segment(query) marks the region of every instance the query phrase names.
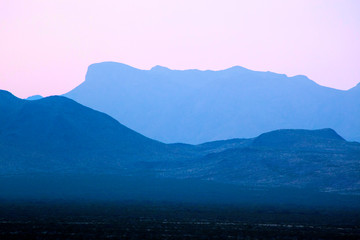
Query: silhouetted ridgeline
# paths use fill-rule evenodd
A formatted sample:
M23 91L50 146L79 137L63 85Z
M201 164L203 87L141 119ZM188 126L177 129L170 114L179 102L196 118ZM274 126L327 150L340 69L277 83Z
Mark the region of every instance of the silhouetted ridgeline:
M104 113L93 110L65 97L55 96L32 101L22 100L5 91L0 91L0 189L0 198L89 198L194 201L208 201L228 203L245 202L317 204L350 205L358 206L360 183L360 143L346 141L331 129L311 130L279 130L262 134L254 139L235 139L205 143L200 145L178 144L165 144L148 138L126 127Z
M31 96L25 99L28 100L38 100L42 98L44 98L40 95L35 95Z
M283 74L252 71L238 66L220 71L209 71L191 70L179 71L157 66L149 70L140 70L123 64L111 62L105 62L91 65L88 69L85 81L80 85L65 95L85 105L108 114L132 129L151 138L168 143L180 142L196 144L210 141L242 137L254 137L266 132L279 129L311 129L332 128L346 139L360 141L360 85L346 91L337 90L321 86L304 76L287 77Z

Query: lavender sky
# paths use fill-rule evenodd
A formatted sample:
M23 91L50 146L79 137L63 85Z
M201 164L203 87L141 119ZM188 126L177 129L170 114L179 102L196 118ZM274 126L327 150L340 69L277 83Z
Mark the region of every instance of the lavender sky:
M84 81L87 66L95 62L108 61L117 61L143 69L148 69L155 65L160 65L175 69L186 69L193 68L218 70L238 65L254 70L284 73L290 76L302 74L322 85L342 89L348 89L360 82L360 0L251 0L247 1L233 0L183 0L179 1L163 0L103 0L99 1L81 0L0 0L0 89L6 89L21 97L37 94L48 95L65 93Z

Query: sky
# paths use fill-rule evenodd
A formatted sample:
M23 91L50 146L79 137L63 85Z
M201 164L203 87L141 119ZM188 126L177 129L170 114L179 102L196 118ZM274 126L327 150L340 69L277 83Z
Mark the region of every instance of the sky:
M105 61L114 61L124 63L142 69L149 69L157 64L173 69L186 69L217 70L224 69L237 65L259 71L270 71L289 75L305 75L321 85L345 90L355 86L360 80L360 1L356 0L216 0L103 0L99 1L83 0L0 0L0 89L8 90L20 97L26 97L37 94L45 96L66 93L84 81L87 68L90 64Z

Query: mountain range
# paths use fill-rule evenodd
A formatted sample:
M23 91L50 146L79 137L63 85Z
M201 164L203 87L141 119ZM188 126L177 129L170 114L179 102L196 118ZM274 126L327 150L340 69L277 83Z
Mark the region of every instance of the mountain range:
M146 137L128 128L106 114L93 110L65 97L55 96L34 100L22 100L5 91L0 91L0 175L8 180L1 179L3 190L11 176L29 176L46 175L51 177L68 175L86 175L89 180L89 174L131 177L142 179L137 185L148 184L147 178L186 182L189 186L199 181L204 181L212 186L223 184L253 189L271 189L275 188L308 189L318 192L330 192L354 195L360 193L360 144L356 142L348 142L331 129L309 130L298 130L288 129L272 131L262 134L255 138L243 139L234 139L210 142L197 145L183 144L166 144Z
M347 91L338 90L321 86L304 76L287 77L283 74L254 71L238 66L219 71L181 70L172 70L158 65L150 70L141 70L120 63L110 62L103 62L89 66L85 81L77 87L64 95L82 104L110 115L128 127L150 138L167 143L174 143L178 142L196 144L217 140L236 138L253 138L263 133L279 129L311 129L332 128L347 140L360 141L360 84Z

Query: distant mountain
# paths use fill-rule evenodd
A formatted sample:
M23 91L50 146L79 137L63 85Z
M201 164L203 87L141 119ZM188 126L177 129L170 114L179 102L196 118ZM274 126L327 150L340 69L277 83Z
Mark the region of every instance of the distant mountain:
M85 81L80 85L65 95L85 105L108 114L132 129L151 138L168 143L182 142L196 144L210 141L234 138L249 138L257 136L262 133L278 129L309 129L332 128L347 140L360 140L360 85L346 91L337 90L321 86L303 76L288 77L283 74L253 71L240 67L233 67L222 71L178 70L172 70L158 65L150 70L140 70L123 64L111 62L104 62L89 66Z
M40 95L35 95L31 96L25 99L26 100L38 100L42 98L44 98Z

